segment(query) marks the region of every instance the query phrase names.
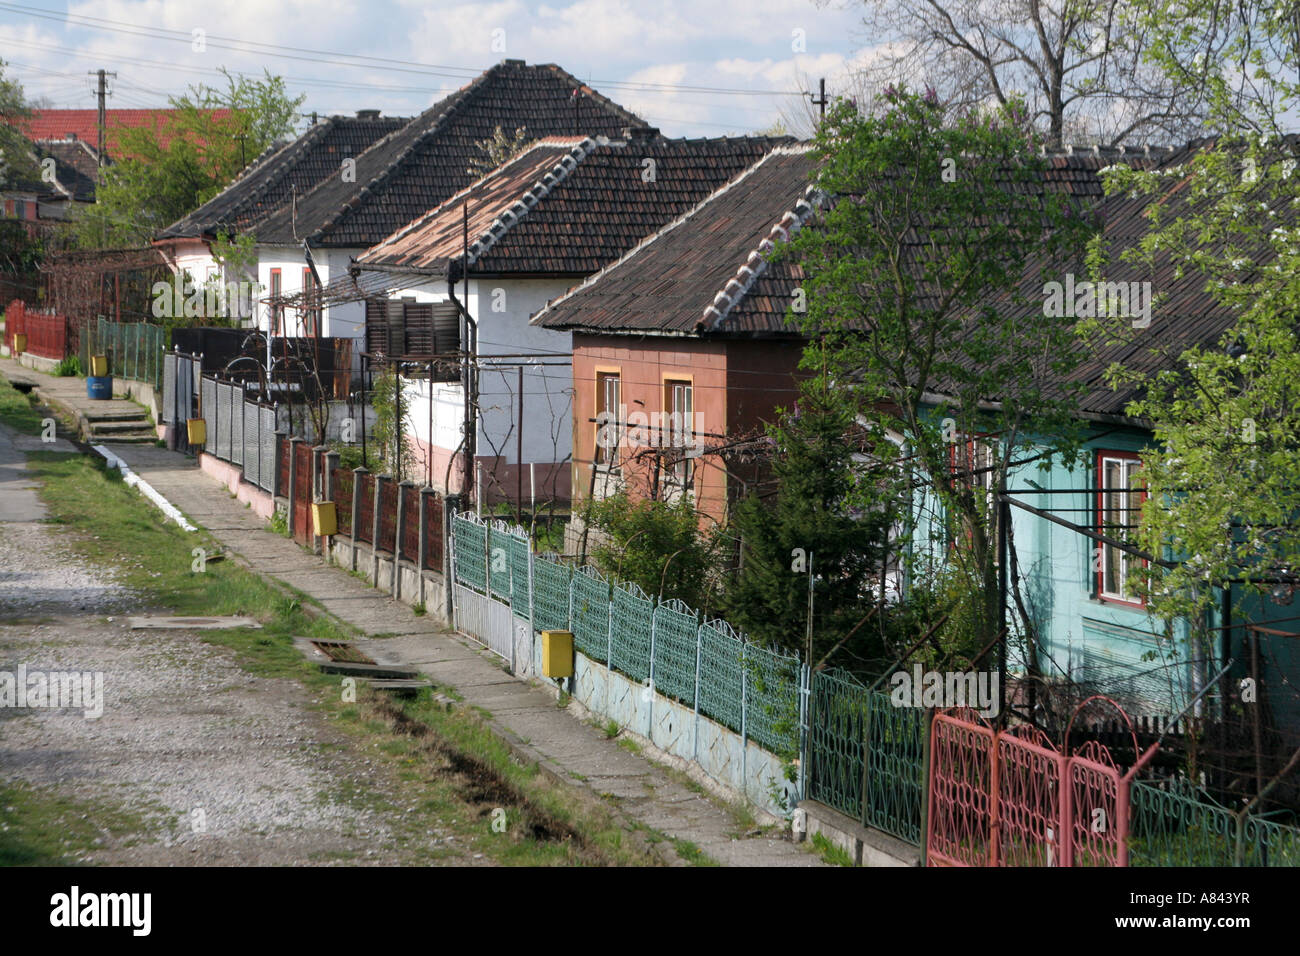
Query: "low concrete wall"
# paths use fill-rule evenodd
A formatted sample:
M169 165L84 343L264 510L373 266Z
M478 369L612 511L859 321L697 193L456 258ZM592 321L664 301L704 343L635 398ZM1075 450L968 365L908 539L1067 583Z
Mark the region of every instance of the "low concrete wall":
M55 360L37 356L27 352L20 353L15 357L11 355L9 348L5 346L0 351L3 356L12 358L24 367L45 373L52 373L59 363Z
M114 378L114 390L119 393L145 406L155 423L161 423L161 389L155 390L150 383L118 378ZM164 436L160 433L159 438Z
M220 481L238 500L249 505L258 516L269 521L275 510L275 503L270 493L244 480L242 469L238 466L223 461L205 452L200 452L198 456L201 470Z
M740 734L686 706L591 659L575 653L575 674L568 691L582 706L602 719L612 720L630 736L663 756L666 762L688 773L693 766L725 790L720 794L730 799L739 794L755 807L775 819L785 819L795 796L794 784L786 779L781 759L752 742L743 742ZM540 674L541 636L535 639L534 673ZM557 681L542 680L558 694L561 689Z
M804 799L796 808L805 815L804 831L809 839L818 832L833 845L842 848L858 867L916 867L921 865L921 849L880 831L866 827L844 814L816 801Z
M394 580L394 556L381 552L377 553L364 542L354 542L338 534L330 539L330 558L334 564L363 575L370 584L411 606L422 605L430 616L445 626L446 587L445 580L441 574L433 570L420 571L410 562L401 559L396 562L397 576Z

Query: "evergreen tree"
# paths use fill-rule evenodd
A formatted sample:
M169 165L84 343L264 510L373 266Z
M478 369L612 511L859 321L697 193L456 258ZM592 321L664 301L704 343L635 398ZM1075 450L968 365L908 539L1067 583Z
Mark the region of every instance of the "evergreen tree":
M810 663L816 664L829 654L838 663L880 663L883 651L879 621L859 626L881 599L881 568L890 522L882 511L863 512L848 508L849 493L855 482L852 446L848 438L854 426L854 415L844 400L829 389L821 378L803 386L798 407L771 430L776 449L773 465L776 494L767 500L752 494L737 505L732 526L742 537L741 568L725 595L726 617L754 640L807 654L809 570L814 578L814 624ZM858 627L851 639L839 643Z

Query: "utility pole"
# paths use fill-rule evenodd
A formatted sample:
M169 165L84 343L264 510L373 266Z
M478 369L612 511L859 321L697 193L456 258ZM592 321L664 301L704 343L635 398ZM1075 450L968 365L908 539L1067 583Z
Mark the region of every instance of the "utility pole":
M106 77L116 78L117 74L113 72L108 72L101 68L96 71L88 71L88 75L97 76L97 95L98 155L98 166L101 170L106 164L106 156L105 152L106 140Z
M819 94L815 95L811 93L807 94L810 98L811 103L819 107L819 121L825 119L825 108L828 102L825 87L825 78L819 79Z

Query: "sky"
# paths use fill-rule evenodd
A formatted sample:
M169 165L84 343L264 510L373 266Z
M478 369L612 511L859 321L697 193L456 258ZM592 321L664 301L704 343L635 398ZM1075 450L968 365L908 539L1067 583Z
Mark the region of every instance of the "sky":
M96 0L76 3L12 3L0 0L0 57L31 99L47 98L53 108L93 108L95 79L86 73L101 68L118 73L109 83L109 108L160 107L195 83L222 83L218 67L261 77L263 69L284 77L291 95L307 93L303 113L338 114L373 108L395 116L413 116L503 58L557 64L674 138L747 134L783 121L793 133L806 133L810 106L804 94L825 76L829 94L847 90L853 67L871 53L861 22L860 0L737 0L487 0L480 2L397 0Z

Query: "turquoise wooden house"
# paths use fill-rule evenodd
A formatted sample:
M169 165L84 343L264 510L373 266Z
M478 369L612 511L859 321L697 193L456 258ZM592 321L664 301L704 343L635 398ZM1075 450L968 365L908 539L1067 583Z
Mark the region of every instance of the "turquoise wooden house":
M1167 360L1151 349L1131 346L1101 347L1071 378L1084 387L1077 414L1088 436L1081 463L1053 459L1045 470L1037 461L1008 471L1006 501L1020 594L1037 639L1039 670L1045 681L1076 685L1075 698L1091 689L1116 699L1131 716L1170 719L1205 691L1190 714L1214 719L1240 699L1240 680L1253 674L1268 691L1266 724L1295 748L1300 741L1300 608L1292 605L1293 582L1281 580L1267 596L1244 600L1241 585L1225 581L1216 611L1197 629L1184 620L1167 623L1151 614L1135 586L1145 573L1144 559L1105 540L1124 538L1124 526L1135 521L1142 493L1133 479L1143 452L1155 444L1150 429L1127 413L1138 391L1109 387L1102 374L1114 361L1150 374L1165 368ZM1120 195L1097 204L1110 250L1107 281L1125 285L1148 283L1160 296L1155 308L1144 312L1137 295L1129 303L1143 342L1159 343L1166 354L1177 355L1194 344L1217 346L1234 317L1204 291L1205 277L1194 269L1179 278L1168 266L1151 271L1121 262L1119 252L1149 227L1141 215L1149 200ZM915 553L941 566L947 547L932 497L920 492L914 504L916 528L909 544ZM978 470L992 460L984 438L958 439L963 468L975 483L984 480L991 502L995 491ZM1008 679L1024 672L1024 641L1008 653ZM1017 447L1015 460L1034 456L1033 441ZM1181 163L1199 143L1168 156L1167 163ZM1019 616L1010 596L1009 621ZM1226 674L1219 673L1230 658L1235 663ZM1044 309L1048 307L1049 289L1043 288ZM1081 261L1076 273L1088 274Z

